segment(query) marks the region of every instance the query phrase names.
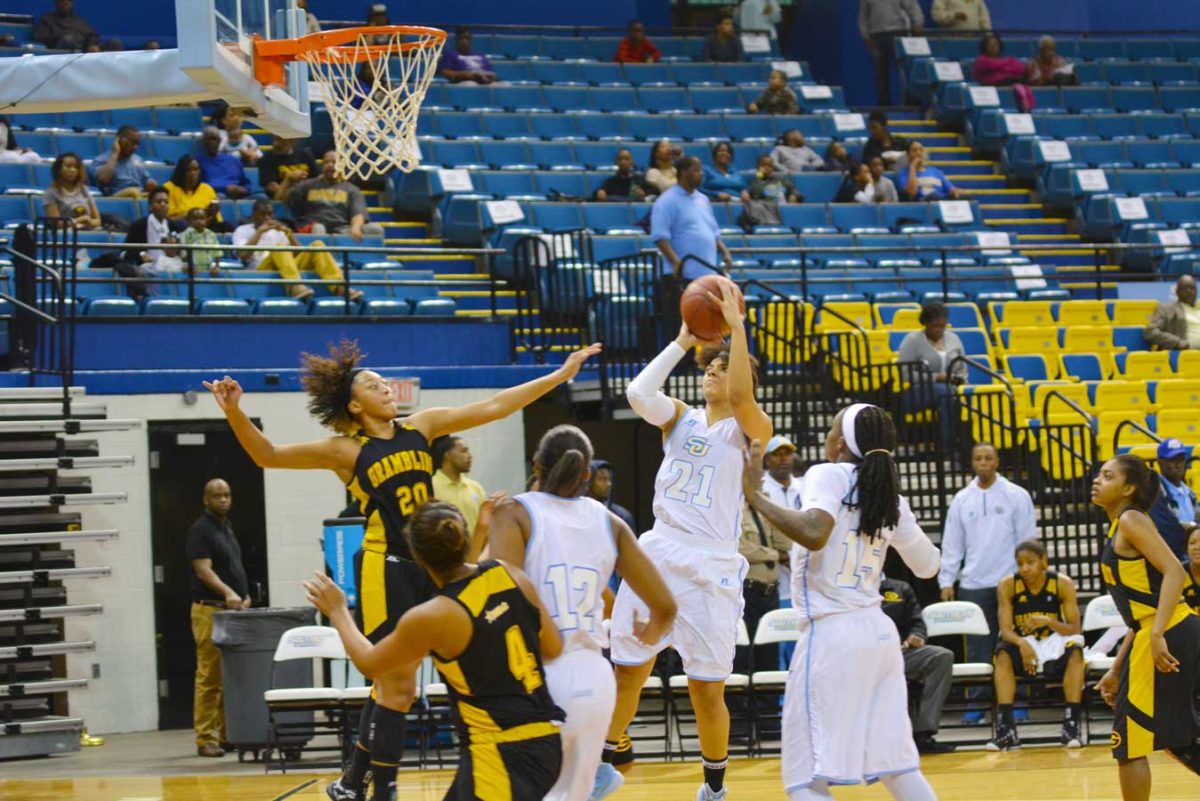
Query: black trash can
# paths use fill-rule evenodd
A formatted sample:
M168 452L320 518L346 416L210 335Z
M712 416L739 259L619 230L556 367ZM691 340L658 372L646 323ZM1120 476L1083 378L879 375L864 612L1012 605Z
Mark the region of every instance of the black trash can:
M294 608L266 608L219 612L213 615L213 642L221 651L222 683L228 742L242 755L248 751L256 752L271 746L269 714L263 695L269 689L312 686L312 661L307 659L282 662L274 666L273 657L280 637L291 628L315 624L315 610L309 607ZM312 712L284 712L279 719L297 723L311 721ZM307 736L283 736L277 745L302 747L308 740Z

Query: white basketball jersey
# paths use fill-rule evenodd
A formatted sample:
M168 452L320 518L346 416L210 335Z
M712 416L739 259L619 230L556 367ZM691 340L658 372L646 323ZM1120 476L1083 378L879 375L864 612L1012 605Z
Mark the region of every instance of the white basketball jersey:
M656 477L653 510L656 520L690 535L723 543L736 543L740 538L743 501L742 478L745 438L735 418L730 416L708 427L705 409L690 408L681 415L664 444L664 457Z
M614 571L617 557L616 539L608 509L591 498L564 498L549 493L531 492L515 497L529 512L531 529L526 548L524 569L564 638L564 652L580 647L600 651L607 646L607 635L602 626L604 607L602 592Z
M886 552L889 545L904 553L910 548L928 543L927 537L917 522L906 499L901 495L899 523L895 529L883 529L874 539L858 533L860 510L848 508L845 502L850 496L856 480L856 466L850 463L841 462L820 464L809 469L804 476L802 506L803 510L822 509L835 519L834 527L824 547L815 553L795 544L791 550L792 573L792 603L802 617L815 618L856 609L881 605L879 589Z

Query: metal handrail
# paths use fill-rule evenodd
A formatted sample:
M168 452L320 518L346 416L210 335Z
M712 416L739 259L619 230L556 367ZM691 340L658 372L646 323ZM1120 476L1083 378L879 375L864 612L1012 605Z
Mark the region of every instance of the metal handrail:
M1126 427L1131 428L1140 433L1151 438L1155 443L1160 443L1164 440L1154 432L1150 430L1135 419L1130 418L1120 422L1114 431L1113 438L1113 453L1117 452L1120 447L1119 442L1121 434Z

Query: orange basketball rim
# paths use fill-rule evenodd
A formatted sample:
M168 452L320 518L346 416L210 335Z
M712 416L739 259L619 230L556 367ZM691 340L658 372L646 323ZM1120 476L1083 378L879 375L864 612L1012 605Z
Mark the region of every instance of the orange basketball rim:
M440 48L445 42L446 32L434 27L392 25L354 27L324 31L290 39L264 39L255 34L254 49L254 73L257 80L266 85L280 85L286 82L285 66L289 63L302 60L312 64L346 64L399 55L419 49ZM363 41L381 40L382 44L363 46L357 44Z

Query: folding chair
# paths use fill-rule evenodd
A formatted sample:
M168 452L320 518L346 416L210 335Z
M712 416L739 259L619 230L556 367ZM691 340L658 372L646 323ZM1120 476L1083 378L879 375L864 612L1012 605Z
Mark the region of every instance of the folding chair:
M753 642L754 646L794 642L798 639L800 618L796 610L789 608L771 610L761 618L755 632ZM771 696L782 695L785 689L788 671L776 669L755 670L751 673L751 694L755 701L761 696ZM782 711L772 715L761 713L756 702L755 730L753 739L756 747L756 755L767 753L779 753L780 748L774 746L768 751L765 747L759 730L763 721L776 720L782 724Z
M286 772L288 762L298 762L303 751L339 753L339 759L331 762L305 763L306 767L341 767L343 691L333 687L319 686L275 688L277 670L281 663L300 660L347 660L347 655L336 629L323 626L302 626L287 630L280 638L272 662L272 689L265 691L263 697L268 709L270 733L270 748L275 751L281 771ZM333 745L308 746L311 739L324 734L332 734L338 741ZM264 759L269 770L270 762Z
M746 739L744 746L737 746L737 750L743 750L748 757L754 752L754 710L750 675L733 672L725 681L725 697L727 701L733 697L741 702L730 705L731 724L740 722L745 725ZM680 753L685 757L699 755L699 746L695 752L687 749L684 744L683 725L696 725L696 717L691 707L687 676L683 674L669 676L668 689L671 698L670 711L674 730L679 742ZM744 621L739 620L735 644L738 648L750 646L751 642ZM730 751L735 750L734 737L730 739ZM687 701L687 708L681 708L681 701Z
M1096 680L1110 669L1115 661L1114 656L1088 648L1085 653L1086 676L1083 709L1084 720L1082 728L1086 740L1090 742L1092 714L1093 709L1102 713L1097 717L1104 720L1112 717L1107 705L1093 688ZM1101 595L1089 601L1083 614L1082 628L1085 635L1089 632L1102 631L1101 638L1109 630L1119 627L1118 632L1127 631L1124 621L1117 609L1115 603L1110 595ZM1119 638L1108 650L1111 650L1121 643Z
M975 603L963 601L950 601L931 604L922 610L922 617L926 625L929 641L943 637L988 636L991 632L982 609ZM994 670L993 663L971 662L955 662L952 671L952 684L965 687L991 687ZM964 711L968 706L964 704L946 704L946 710ZM963 724L950 724L944 728L960 728Z

